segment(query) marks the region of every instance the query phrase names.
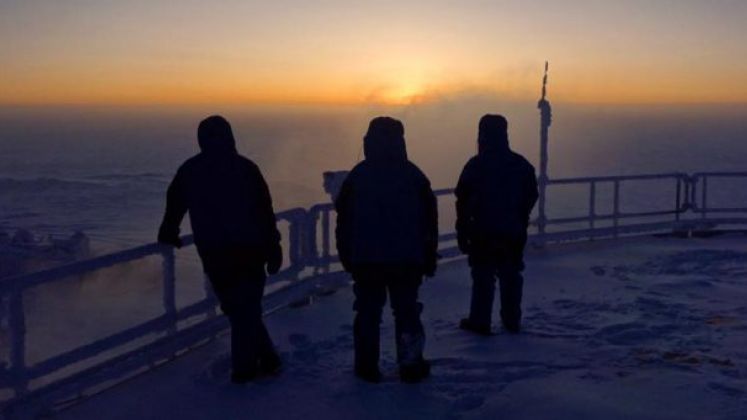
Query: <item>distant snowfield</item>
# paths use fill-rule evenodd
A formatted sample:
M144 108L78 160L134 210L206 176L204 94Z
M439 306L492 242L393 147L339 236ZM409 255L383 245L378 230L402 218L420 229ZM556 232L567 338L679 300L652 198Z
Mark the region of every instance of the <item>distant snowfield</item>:
M747 414L747 237L736 234L707 239L643 238L559 246L528 253L524 308L524 333L517 335L500 334L488 338L471 335L455 327L469 305L469 269L463 260L441 265L437 276L422 286L427 341L426 356L433 361L432 377L420 385L403 385L397 380L391 316L387 313L382 328L384 384L372 385L357 380L352 373L352 294L349 287L315 299L312 305L285 309L266 318L286 365L281 375L241 387L229 383L228 340L225 336L170 363L58 413L61 419L169 419L241 418L262 419L452 419L457 418L524 419L744 419Z

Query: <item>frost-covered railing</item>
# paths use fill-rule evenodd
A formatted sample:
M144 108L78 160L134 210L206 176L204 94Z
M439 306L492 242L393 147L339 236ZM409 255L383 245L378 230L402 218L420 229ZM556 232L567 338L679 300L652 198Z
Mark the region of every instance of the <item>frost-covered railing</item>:
M570 216L558 217L534 218L531 222L530 238L533 243L540 246L546 243L621 236L668 231L687 232L710 229L719 225L747 225L747 206L726 207L709 204L708 197L709 181L716 189L721 179L742 179L745 183L745 198L747 198L747 172L714 172L689 174L674 172L673 173L548 179L548 188L563 186L579 186L587 188L585 204L585 211ZM671 196L657 196L662 201L670 203L668 207L648 210L625 211L622 207L626 197L622 187L640 183L646 190L653 181L671 184ZM321 220L320 229L316 230L322 248L318 250L319 258L314 259L319 270L329 270L329 264L339 262L332 246L334 236L332 218L334 207L330 204L319 204L311 208L310 213L314 220ZM455 242L457 234L450 229L446 233L442 233L439 238L440 247L439 252L445 259L459 255ZM603 186L611 186L609 211L601 211L599 190ZM454 196L454 189L441 189L433 191L438 198Z
M747 189L747 172L704 172L690 175L679 173L551 179L547 183L548 187L567 185L583 185L588 187L588 204L585 213L567 217L537 219L533 222L537 228L535 242L561 241L588 238L608 237L668 230L687 232L706 229L721 225L747 225L747 202L740 206L725 207L709 203L709 179L712 184L711 190L721 187L724 179L741 180ZM623 185L662 182L671 184L671 196L648 193L660 201L672 203L669 207L650 210L624 211L620 209L625 197L622 192ZM598 187L611 184L610 204L611 210L604 212L599 211ZM575 225L571 228L549 228L564 225ZM744 200L747 194L741 194ZM599 226L604 222L608 226ZM720 191L722 196L726 191ZM738 199L732 196L732 200Z
M554 186L586 186L588 190L586 213L571 216L538 218L534 223L537 229L536 242L558 241L607 236L617 237L623 234L638 233L672 227L673 223L679 222L684 213L694 205L689 199L694 185L689 175L681 173L569 178L548 180L547 185L550 189ZM624 211L621 207L623 197L622 186L636 183L650 183L654 181L670 183L673 187L671 197L659 197L670 202L671 206L663 209ZM606 185L612 187L610 211L604 212L599 210L599 188ZM564 226L570 224L574 227L550 229L554 226ZM649 221L655 218L661 219L668 216L670 220ZM606 221L609 226L599 226ZM635 221L627 224L628 220Z
M5 308L0 317L6 320L9 355L7 364L0 364L0 392L6 392L3 410L8 413L25 402L41 396L49 404L62 398L123 378L176 355L213 337L227 325L225 319L218 315L217 303L209 292L200 300L181 308L176 303L176 262L174 249L154 243L107 255L38 272L0 280L0 308ZM598 238L668 230L689 231L721 225L747 225L747 206L719 207L708 200L724 179L739 179L747 181L747 172L712 172L689 175L681 173L554 179L547 182L549 190L561 186L580 186L589 189L585 213L571 216L536 218L532 221L532 239L537 243ZM24 308L24 293L38 285L52 283L105 268L142 260L155 256L161 258L162 313L151 320L116 331L100 339L32 364L26 362L26 312ZM283 242L287 250L287 264L270 281L287 289L325 274L340 271L334 244L334 209L331 203L313 205L308 209L298 208L278 213L277 218L289 225L283 230ZM672 183L672 197L656 197L671 204L667 208L644 211L623 211L622 205L626 198L622 186L653 182ZM443 234L439 237L441 255L447 258L458 256L453 229L442 226ZM600 211L599 188L611 186L610 211ZM440 199L453 196L452 188L434 191ZM441 205L442 218L448 214L451 205ZM194 244L190 235L182 238L185 246ZM444 222L454 225L447 215Z
M702 219L710 220L722 224L728 224L732 221L736 224L744 223L744 217L725 217L721 215L747 213L747 204L727 207L714 205L709 203L709 185L727 179L738 179L747 180L747 172L700 172L694 174L691 178L691 182L693 186L690 190L690 201L693 205L692 208L694 212L699 214ZM694 187L699 185L699 189ZM712 216L715 214L719 216Z
M0 362L0 392L6 392L0 400L0 413L5 414L20 402L59 390L66 394L71 393L70 389L81 390L118 378L161 360L172 358L178 353L217 334L227 323L218 313L216 300L207 287L204 298L183 308L176 308L176 263L174 247L154 243L134 248L29 274L0 279L0 327L4 324L7 330L8 363ZM114 331L105 337L30 365L26 362L26 312L24 308L24 293L42 284L50 284L98 270L142 260L151 256L161 257L162 283L162 313L155 318L119 331ZM303 236L307 229L308 219L306 209L298 208L277 213L277 220L289 222L283 239L287 246L287 263L271 280L278 281L297 278L307 265ZM181 237L185 248L193 245L192 234ZM202 317L191 325L180 328L180 322ZM148 342L133 349L127 347L149 337ZM35 381L43 384L36 387L32 385Z

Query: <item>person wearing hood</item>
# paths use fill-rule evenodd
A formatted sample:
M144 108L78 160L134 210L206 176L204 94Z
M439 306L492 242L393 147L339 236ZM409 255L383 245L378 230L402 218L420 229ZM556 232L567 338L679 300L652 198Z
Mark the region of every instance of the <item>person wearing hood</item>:
M496 278L499 278L501 307L500 313L504 329L517 334L520 329L523 282L522 272L524 268L523 253L526 242L530 214L538 198L538 190L534 167L522 156L510 150L508 139L508 122L503 116L487 114L479 121L478 154L469 160L462 171L455 191L457 217L456 228L460 252L468 255L473 283L469 316L461 321L460 328L484 335L491 335L492 312Z
M195 244L206 274L220 303L222 311L228 316L231 327L232 382L244 383L253 379L260 373L273 373L279 370L281 363L263 322L261 302L267 273L276 274L282 263L282 251L269 189L257 165L238 153L230 124L222 116L212 116L199 123L198 131L199 153L182 164L168 188L165 214L158 235L158 242L180 247L179 227L185 214L189 213Z
M336 236L338 253L344 269L352 274L354 280L355 310L354 330L355 374L364 380L376 383L380 381L379 358L380 327L382 312L388 293L395 320L395 339L401 380L408 383L419 382L430 374L430 365L423 357L425 338L420 316L423 306L418 301L418 291L424 275L434 276L436 268L438 236L437 203L428 179L417 166L407 159L403 123L390 117L377 117L371 121L364 139L364 160L354 167L343 182L335 203L337 214Z

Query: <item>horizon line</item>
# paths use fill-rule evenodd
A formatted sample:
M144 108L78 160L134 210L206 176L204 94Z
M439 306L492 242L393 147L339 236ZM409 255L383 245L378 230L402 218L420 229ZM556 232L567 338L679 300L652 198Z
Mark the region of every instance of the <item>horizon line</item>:
M475 95L457 96L451 97L447 95L440 98L399 102L377 101L325 101L321 100L271 101L130 101L124 102L102 101L62 101L40 102L0 102L0 108L75 108L96 107L119 108L144 107L169 107L182 108L206 106L226 106L268 107L361 107L370 106L399 108L403 107L424 106L446 102L477 100L492 100L500 102L519 103L536 102L536 99L524 98L505 98L489 95L481 96ZM549 96L550 103L579 106L619 106L623 107L670 106L678 107L699 106L742 106L747 105L747 100L701 100L667 101L648 100L636 101L621 101L558 99L554 100Z

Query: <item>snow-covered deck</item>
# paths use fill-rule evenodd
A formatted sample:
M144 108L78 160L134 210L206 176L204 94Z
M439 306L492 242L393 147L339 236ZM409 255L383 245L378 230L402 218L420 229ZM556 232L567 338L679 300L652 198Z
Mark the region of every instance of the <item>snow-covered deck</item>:
M742 233L714 237L688 239L647 237L553 246L527 254L523 334L477 337L455 328L468 306L469 270L463 259L441 265L437 276L423 284L424 319L427 337L426 356L433 361L433 376L420 385L402 385L396 377L391 316L386 314L382 330L384 384L373 385L359 381L352 374L352 293L347 286L330 295L314 297L312 304L286 308L267 317L268 326L286 364L281 375L238 387L229 382L228 338L224 336L155 370L141 375L58 413L61 419L204 418L303 419L330 418L420 418L435 419L466 418L558 418L743 419L747 410L747 239Z

